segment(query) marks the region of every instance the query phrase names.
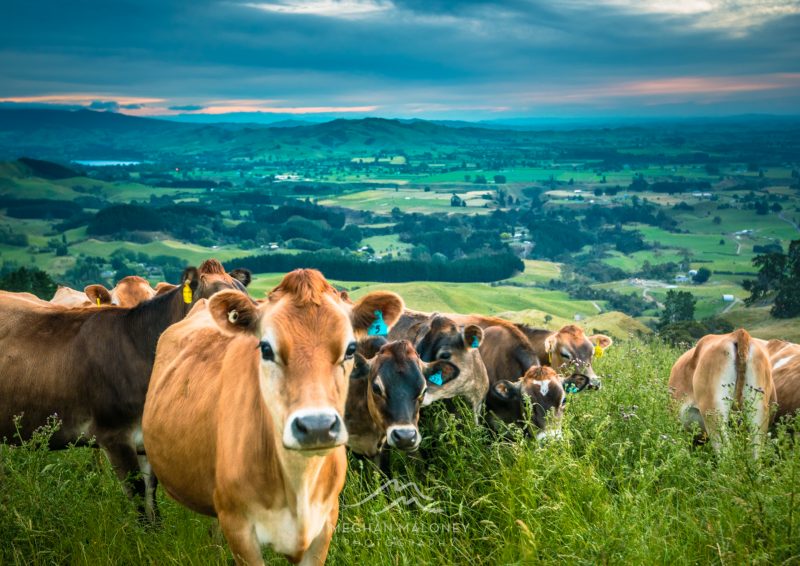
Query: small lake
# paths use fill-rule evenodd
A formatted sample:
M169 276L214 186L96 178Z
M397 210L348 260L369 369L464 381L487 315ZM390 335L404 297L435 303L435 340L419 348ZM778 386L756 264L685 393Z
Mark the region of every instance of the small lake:
M126 161L104 160L74 160L71 162L81 165L93 167L118 166L125 166L138 165L142 163L141 161Z

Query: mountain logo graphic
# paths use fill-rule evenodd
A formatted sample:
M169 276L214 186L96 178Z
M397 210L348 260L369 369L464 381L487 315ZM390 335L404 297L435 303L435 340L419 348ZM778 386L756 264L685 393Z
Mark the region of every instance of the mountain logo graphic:
M443 509L438 507L438 502L424 493L415 482L401 483L399 480L393 479L387 481L370 494L361 500L351 505L344 505L343 508L353 508L361 506L385 493L390 497L391 501L379 511L375 512L376 515L385 513L396 507L403 505L407 507L418 507L422 512L433 513L444 513Z

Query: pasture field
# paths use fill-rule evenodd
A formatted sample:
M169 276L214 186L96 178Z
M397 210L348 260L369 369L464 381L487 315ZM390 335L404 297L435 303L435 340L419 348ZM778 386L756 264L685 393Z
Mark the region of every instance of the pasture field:
M405 283L386 283L354 282L331 280L333 284L348 290L351 296L356 299L374 290L394 291L402 296L408 308L416 310L429 311L473 313L490 315L508 311L535 309L566 319L572 320L576 314L586 317L598 314L598 310L591 301L578 301L570 299L566 293L535 288L524 288L500 285L494 286L482 283L457 283L421 281ZM279 283L284 274L255 274L248 290L253 297L261 297Z
M420 453L412 455L391 454L395 492L371 464L351 457L337 528L330 550L328 564L643 564L797 564L800 559L800 446L780 425L773 432L759 460L752 461L747 440L735 433L728 449L718 457L709 446L692 447L692 433L680 428L666 389L668 371L680 352L662 344L634 339L614 345L595 367L606 378L603 389L570 397L565 412L564 439L541 444L514 434L499 441L464 416L457 418L434 407L423 413L424 441ZM158 491L163 520L156 526L141 525L103 455L86 447L51 453L42 448L42 438L21 447L0 446L0 563L12 565L95 564L230 564L231 556L212 519L192 514ZM268 550L264 552L269 564L287 563ZM420 505L402 498L416 495Z

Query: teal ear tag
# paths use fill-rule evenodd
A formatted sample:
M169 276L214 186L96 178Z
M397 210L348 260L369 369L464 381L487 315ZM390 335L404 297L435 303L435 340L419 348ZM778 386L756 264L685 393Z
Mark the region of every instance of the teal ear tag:
M477 335L473 337L473 338L471 346L473 348L478 348L480 345Z
M441 371L438 372L429 376L428 377L428 381L440 387L443 383L443 379Z
M577 393L578 391L578 387L573 383L569 383L567 386L566 392L569 393Z
M368 335L373 336L388 336L388 328L383 319L382 311L376 310L374 313L376 317L375 321L371 325L368 330Z

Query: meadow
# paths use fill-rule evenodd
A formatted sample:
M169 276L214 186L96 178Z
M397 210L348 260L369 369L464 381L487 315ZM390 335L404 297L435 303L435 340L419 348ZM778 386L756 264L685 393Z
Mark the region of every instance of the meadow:
M351 457L336 534L331 546L328 564L656 564L797 564L800 560L800 446L781 425L774 430L759 460L752 460L746 437L735 434L728 449L718 457L708 446L692 447L693 436L678 425L666 388L669 369L680 351L659 342L633 339L614 345L594 366L605 378L603 389L571 396L566 407L563 439L541 444L514 434L500 441L465 416L455 417L433 406L423 413L424 442L419 454L392 454L391 468L401 490L396 493L371 463ZM42 448L47 433L21 447L0 446L0 563L13 565L78 564L228 564L232 558L212 519L190 513L159 492L163 520L156 526L142 525L102 454L85 447L52 453ZM264 552L270 564L286 563L270 551ZM420 504L407 502L398 496L416 497Z

